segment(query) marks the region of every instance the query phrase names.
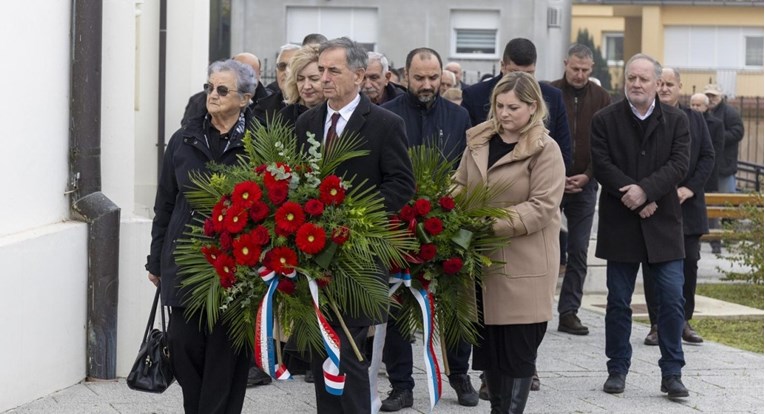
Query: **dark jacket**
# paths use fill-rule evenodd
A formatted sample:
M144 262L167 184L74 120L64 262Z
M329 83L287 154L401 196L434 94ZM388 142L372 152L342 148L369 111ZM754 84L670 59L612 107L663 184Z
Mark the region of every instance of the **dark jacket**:
M546 83L539 82L542 94L548 108L549 116L545 124L551 137L557 142L562 154L564 162L567 167L571 165L571 140L565 107L560 90ZM489 113L491 93L503 75L500 74L484 82L479 82L468 87L463 92L463 100L461 105L468 111L472 125L477 125L485 121Z
M384 91L383 95L384 99L382 102L378 102L377 105L382 105L386 103L391 101L399 96L406 94L407 93L407 89L393 82L388 82L388 84L384 87Z
M690 138L687 116L679 109L661 104L657 97L654 111L643 124L633 115L626 98L600 111L593 117L591 142L593 170L594 176L602 186L599 203L599 217L596 256L603 259L621 262L639 263L646 261L656 263L684 258L684 242L681 211L676 188L688 171ZM656 201L658 208L652 216L642 220L638 214L642 206L633 211L626 207L621 201L623 194L619 189L630 184L637 184L646 192L648 202Z
M437 95L435 101L429 108L418 100L413 94L406 93L382 105L382 108L389 110L402 118L406 126L407 136L409 146L425 145L439 148L447 159L455 161L454 168L461 157L466 145L466 132L471 126L468 113L465 109Z
M561 79L551 82L551 85L561 90L563 101L565 105L569 129L571 138L572 164L567 170L567 177L583 173L592 178L592 169L590 145L591 125L592 118L597 111L611 104L611 98L607 91L593 82L588 82L580 91L569 85L564 75Z
M150 252L146 267L148 271L161 278L161 291L163 306L183 306L185 293L179 287L181 279L177 276L179 266L175 263L174 252L177 241L196 215L183 193L192 185L189 176L190 171L209 172L207 165L210 161L229 165L236 164L238 155L244 155L241 134L231 134L232 137L219 158L215 158L206 143L206 134L210 125L206 118L196 118L172 135L165 152L154 207L154 216L151 233L152 237ZM247 120L251 114L245 113Z
M364 181L364 187L374 186L383 198L386 210L391 213L399 211L414 195L415 185L411 162L407 153L407 138L403 120L398 116L373 104L366 96L361 95L359 105L354 111L343 131L343 136L356 133L362 140L361 150L369 151L368 155L351 159L343 163L337 168L336 173L348 179L353 179L353 183L358 187ZM316 140L323 142L325 121L328 107L326 103L309 110L299 117L296 124L297 142L299 147L307 148L306 132L314 132ZM344 315L345 323L350 326L368 326L381 321L374 321L366 315L355 317ZM381 271L379 276L382 289L387 290L387 274Z
M722 154L720 167L718 173L720 178L736 174L738 157L739 143L743 139L744 129L743 122L738 110L729 105L723 99L715 108L710 110L714 116L723 121L725 141L724 148Z
M182 127L189 123L192 119L201 119L205 117L207 113L206 104L207 95L204 90L191 96L185 109L181 124ZM263 86L259 81L254 95L251 99L250 109L254 108L259 100L264 98L270 95L270 91Z
M252 107L252 111L253 115L259 122L267 127L270 121L276 116L278 112L286 106L284 102L284 97L280 91L268 96L258 101L254 107Z
M718 183L719 171L722 163L725 140L724 128L721 120L717 118L708 111L703 113L703 115L708 128L715 153L715 161L713 169L704 188L705 192L714 192L718 191L719 187Z
M309 108L301 104L297 103L293 103L286 106L279 111L278 114L282 119L285 124L294 128L298 117L308 110Z
M680 109L688 116L690 131L690 152L688 172L683 180L679 183L677 187L686 187L693 192L694 196L686 200L681 206L683 218L683 231L685 235L702 235L709 232L704 193L704 186L714 167L715 155L708 129L702 114L680 105Z

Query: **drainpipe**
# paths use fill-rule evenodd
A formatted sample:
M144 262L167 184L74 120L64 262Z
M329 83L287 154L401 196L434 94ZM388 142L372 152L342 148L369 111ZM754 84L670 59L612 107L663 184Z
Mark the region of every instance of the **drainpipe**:
M74 217L88 223L87 350L87 377L94 379L116 379L116 359L120 209L101 192L101 150L100 146L102 11L102 1L72 0L71 60L70 111L70 180L71 206Z

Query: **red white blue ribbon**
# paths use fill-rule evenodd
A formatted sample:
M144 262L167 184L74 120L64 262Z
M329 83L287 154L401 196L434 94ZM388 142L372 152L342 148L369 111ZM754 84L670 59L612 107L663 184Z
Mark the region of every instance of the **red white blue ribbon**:
M322 313L319 306L318 290L319 290L317 282L309 276L307 276L310 291L318 324L320 329L327 357L322 365L325 386L325 390L330 394L338 396L343 395L346 374L340 374L340 341L338 336L334 329L329 325Z
M274 339L273 335L274 329L273 297L275 293L278 283L278 277L275 272L262 266L258 271L261 278L268 286L267 291L262 300L259 306L256 318L255 329L255 333L254 356L256 364L261 370L278 380L287 380L292 379L291 374L283 364L278 364L274 347ZM294 271L285 277L295 280L297 275Z

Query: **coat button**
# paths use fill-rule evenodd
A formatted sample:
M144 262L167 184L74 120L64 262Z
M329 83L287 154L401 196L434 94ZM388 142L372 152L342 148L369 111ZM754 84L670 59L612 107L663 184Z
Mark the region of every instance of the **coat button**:
M645 150L644 150L640 152L641 156L645 156Z

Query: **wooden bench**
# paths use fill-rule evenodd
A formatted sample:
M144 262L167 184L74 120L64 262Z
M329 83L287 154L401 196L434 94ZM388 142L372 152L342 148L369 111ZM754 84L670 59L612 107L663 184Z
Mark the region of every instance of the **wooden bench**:
M757 193L706 193L705 198L707 213L709 219L719 218L720 219L740 219L746 217L745 205L755 205L762 209L762 199ZM702 236L701 240L708 241L722 239L724 235L732 233L730 229L717 228L719 229L710 229L710 233Z

